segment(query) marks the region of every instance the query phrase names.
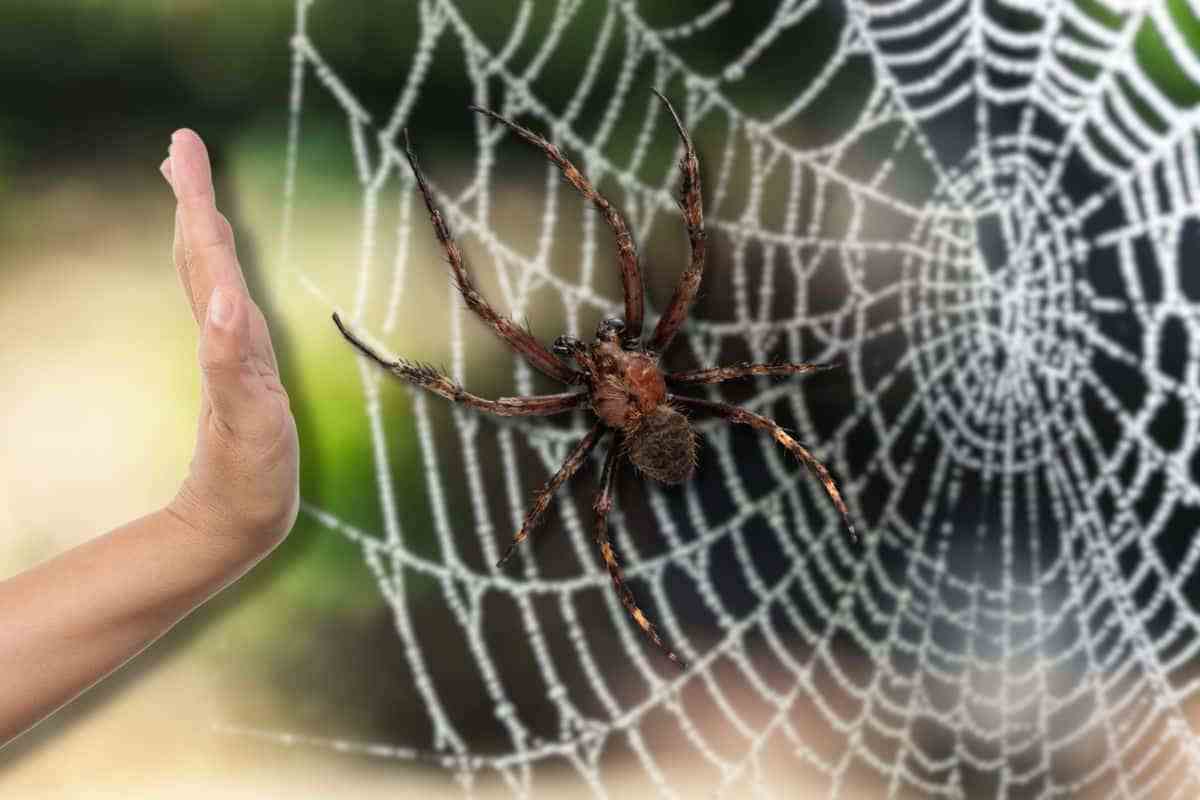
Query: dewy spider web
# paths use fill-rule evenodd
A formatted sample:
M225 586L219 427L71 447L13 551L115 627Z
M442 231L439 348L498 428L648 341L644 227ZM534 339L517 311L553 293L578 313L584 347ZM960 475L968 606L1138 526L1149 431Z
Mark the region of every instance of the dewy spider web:
M1144 67L1143 43L1167 54L1176 82L1200 86L1200 60L1179 30L1200 15L1193 3L1019 2L781 2L762 17L761 30L726 64L693 69L691 44L742 12L727 0L663 27L636 1L516 3L503 35L484 35L456 0L422 0L412 9L419 42L388 119L374 119L352 89L353 75L326 62L311 0L298 0L284 249L298 247L291 223L306 104L332 97L347 116L362 193L363 224L354 295L330 294L320 273L297 276L330 307L338 306L387 352L407 354L393 338L413 273L442 266L407 256L417 236L433 240L396 144L413 117L437 60L462 59L473 98L555 138L626 214L643 249L643 271L679 273L685 252L649 265L644 248L652 235L684 241L674 191L674 133L647 88L657 85L672 96L700 148L711 251L704 299L676 346L678 362L707 365L738 358L845 362L833 383L759 382L746 406L783 418L836 472L866 541L854 549L816 483L765 436L703 425L702 478L674 491L626 481L613 527L632 585L691 668L678 674L642 641L612 594L589 541L590 494L563 492L541 535L561 538L576 560L564 576L529 549L504 571L491 568L535 488L587 428L582 414L566 425L508 424L453 410L453 434L436 443L435 399L412 392L413 421L381 414L381 372L361 365L384 529L355 529L334 509L305 504L305 512L357 543L391 610L429 733L394 745L281 737L405 758L437 752L469 789L482 774L497 775L515 795L534 793L546 769L567 767L590 794L610 796L609 763L615 757L663 796L679 796L680 764L719 794L769 793L789 766L831 796L852 797L869 778L877 796L1194 797L1200 793L1200 751L1187 715L1198 689L1200 428L1200 281L1189 257L1200 251L1197 109ZM532 248L496 224L498 152L512 137L462 112L459 124L477 133L475 173L463 192L446 192L445 170L431 157L425 167L478 276L499 276L498 308L533 317L538 336L587 335L600 317L620 310L608 233L547 164L540 225ZM399 518L386 442L402 426L417 426L436 542ZM414 580L434 583L444 626L457 627L477 678L474 697L446 681L419 622ZM584 12L599 12L587 61L567 102L548 100L542 83L557 69L565 34ZM454 377L472 387L464 330L477 323L455 304L448 331ZM482 743L456 713L463 701L494 708L498 728ZM771 57L826 49L814 73L758 71ZM452 523L455 484L472 496L466 524ZM534 387L528 367L512 359L512 387L524 394ZM538 322L548 296L566 321L558 331ZM504 651L526 650L532 668L517 674ZM631 151L617 144L616 127L634 131ZM498 623L510 631L503 649L487 630ZM619 62L615 79L600 81L603 60ZM650 323L667 297L650 291ZM825 125L826 139L803 139L804 129Z

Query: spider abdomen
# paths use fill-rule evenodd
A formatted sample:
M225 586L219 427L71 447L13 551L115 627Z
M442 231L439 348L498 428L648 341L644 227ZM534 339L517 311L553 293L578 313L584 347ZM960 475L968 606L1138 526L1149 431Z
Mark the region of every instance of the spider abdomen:
M651 412L640 417L635 428L626 431L625 445L630 460L639 470L657 481L670 485L681 483L691 477L696 463L696 437L686 417L667 404L662 404Z

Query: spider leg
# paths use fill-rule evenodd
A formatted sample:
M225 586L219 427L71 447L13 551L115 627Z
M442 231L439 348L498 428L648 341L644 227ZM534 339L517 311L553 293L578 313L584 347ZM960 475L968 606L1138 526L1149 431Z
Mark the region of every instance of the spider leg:
M452 271L454 280L468 307L473 311L532 366L552 378L568 384L579 383L584 376L556 358L527 330L517 325L511 320L495 311L475 288L466 269L461 251L453 238L441 212L435 204L427 183L420 169L405 130L405 153L429 213L437 237L445 252Z
M549 160L559 168L570 183L599 210L615 236L622 282L625 308L625 340L635 340L640 338L643 325L643 286L637 263L637 253L631 234L623 217L559 149L543 137L489 109L471 105L470 110L483 114L505 125L525 140L541 150Z
M832 369L841 365L836 363L767 363L763 364L749 363L742 363L735 365L670 373L664 376L667 382L674 385L714 384L754 376L785 376L800 375Z
M546 416L567 412L583 404L588 398L587 392L572 392L557 394L520 397L504 397L497 400L490 400L468 393L450 378L429 365L403 360L386 360L348 329L335 311L333 321L346 339L362 353L407 382L421 387L452 401L483 411L501 416Z
M669 394L668 398L669 402L686 408L715 414L735 424L745 424L758 429L770 432L775 440L804 462L822 483L829 497L841 515L848 530L852 542L857 542L857 537L845 503L835 482L825 466L809 451L789 435L773 420L734 405Z
M629 614L650 640L672 661L683 669L686 665L676 654L665 645L654 626L638 606L632 592L625 583L623 574L608 536L608 516L613 505L614 482L621 451L614 440L607 455L601 478L601 486L594 503L596 518L595 541L599 548L602 560L607 568L615 590Z
M601 437L606 427L602 422L597 422L585 437L574 447L556 473L537 491L533 504L525 516L522 526L514 535L512 541L496 566L502 566L512 556L516 549L530 534L540 521L542 516L548 507L554 494L560 486L572 477L578 470Z
M682 179L680 190L680 205L684 215L690 244L690 258L689 265L682 274L672 297L661 317L647 346L648 350L655 353L664 352L687 317L700 286L704 270L706 253L706 234L704 229L700 178L698 161L694 147L688 134L675 111L665 96L655 89L655 94L662 100L670 114L684 146L684 153L679 162Z

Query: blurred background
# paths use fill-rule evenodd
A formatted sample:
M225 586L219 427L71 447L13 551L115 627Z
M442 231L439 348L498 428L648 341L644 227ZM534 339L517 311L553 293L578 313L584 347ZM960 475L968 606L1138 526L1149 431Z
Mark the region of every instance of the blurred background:
M218 203L233 222L250 286L270 321L302 440L302 494L307 502L371 533L384 527L359 368L329 322L330 309L354 304L365 198L346 112L308 69L290 218L285 216L294 5L260 0L231 4L158 0L0 0L0 328L0 578L166 503L187 469L199 404L195 330L170 260L173 202L157 170L173 130L186 125L201 133L213 157ZM429 747L429 724L406 663L396 623L358 546L304 514L279 552L112 678L0 753L0 796L18 798L143 797L395 797L459 795L452 774L436 768L231 732L248 727L338 740ZM309 30L323 60L379 126L388 120L410 69L430 72L406 119L426 171L450 193L468 184L478 149L468 66L448 36L430 64L413 65L428 3L315 2L309 9ZM450 362L448 298L439 253L418 206L412 205L413 232L400 314L386 341L395 353L436 363ZM845 19L838 3L825 3L804 29L805 45L768 52L754 62L754 80L730 80L726 96L749 116L774 114L824 69ZM386 444L399 514L419 550L435 524L409 393L388 385L379 395L389 427ZM502 241L523 251L535 249L545 170L535 153L506 147L493 196ZM679 33L678 51L697 74L724 68L769 23L774 4L744 4L712 24ZM866 103L872 68L865 59L842 67L828 98L785 131L796 148L821 148L837 140ZM624 76L616 56L601 65L595 102L576 109L579 128L613 125L609 147L621 155L645 147L643 171L662 183L676 145L670 130L643 141L636 114L606 121L603 98ZM609 3L585 3L537 80L538 96L557 114L568 108ZM451 627L440 588L418 576L406 587L440 674L454 676L468 657L459 641L439 641L439 626ZM505 352L476 330L467 330L469 388L487 396L518 389ZM650 297L667 297L684 258L680 228L657 226L641 243ZM1139 34L1130 46L1142 68L1182 107L1200 96L1153 34ZM450 529L471 525L470 497L454 475L457 434L445 409L434 409L434 439L443 450ZM735 257L728 235L717 231L699 317L720 322L738 291L722 267ZM806 384L804 401L819 431L832 432L854 389L841 374ZM946 188L920 169L910 141L882 187L918 205ZM461 0L453 5L491 47L501 48L514 19L506 4ZM600 314L591 307L577 320L557 297L536 306L536 332L548 341L570 321L588 335ZM638 10L662 30L729 4L690 0ZM464 695L455 721L484 731L473 744L488 751L495 712L481 693ZM905 238L885 220L864 231L843 232L849 200L836 196L829 201L828 237ZM535 60L538 41L551 33L551 3L534 3L518 62ZM812 305L850 295L835 264L813 278ZM865 133L839 167L865 180L879 155ZM759 776L781 796L803 796L806 772ZM883 369L897 361L898 346L881 338L856 369ZM843 340L870 340L886 325L847 314ZM486 295L501 291L492 263L475 243L475 272ZM876 796L881 778L851 770L845 796ZM839 642L848 675L866 676L868 659L856 645ZM546 775L549 797L584 791L566 770ZM1091 743L1064 756L1063 775L1087 773ZM1179 31L1193 49L1200 37L1195 19L1170 3ZM632 478L622 489L632 519L651 519ZM885 493L861 483L862 513L875 520ZM695 132L703 160L723 140L712 123ZM967 149L964 132L930 128L940 147ZM490 642L523 651L526 642L515 622ZM782 183L768 189L770 221L788 207ZM1082 170L1068 170L1063 194L1091 192ZM600 266L591 285L609 301L620 293ZM387 284L381 279L365 305L378 321ZM750 472L768 478L760 454L737 451ZM1179 548L1192 531L1181 522L1162 528ZM968 482L961 505L982 516L970 492L990 492ZM682 508L673 506L684 538L695 533ZM567 546L552 542L540 551L551 563ZM887 449L867 434L857 453ZM647 94L652 78L638 74L632 92ZM858 460L839 443L842 472ZM741 197L748 179L733 176L731 194ZM545 472L528 448L519 463ZM573 494L582 510L591 498L585 485ZM618 768L608 789L619 795L624 773ZM1000 563L994 552L975 550L979 562ZM913 733L945 745L947 732ZM955 523L969 512L937 508ZM508 796L498 780L480 791ZM569 247L561 269L574 277ZM721 349L722 362L746 356ZM834 559L843 579L852 566Z

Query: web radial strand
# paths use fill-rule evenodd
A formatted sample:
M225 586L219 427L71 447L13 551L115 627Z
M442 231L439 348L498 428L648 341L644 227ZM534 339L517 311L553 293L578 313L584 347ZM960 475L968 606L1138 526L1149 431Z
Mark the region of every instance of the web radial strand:
M678 198L678 134L650 90L669 97L696 145L704 185L708 259L699 300L667 356L670 369L692 375L721 364L839 363L806 381L770 376L686 387L690 395L773 418L831 469L863 541L853 548L820 485L766 434L697 419L705 443L695 481L669 491L623 474L609 529L638 602L689 666L681 674L644 643L598 564L590 532L597 457L558 493L538 539L501 571L493 566L532 497L592 424L585 412L563 422L492 420L413 395L410 416L386 415L384 405L407 390L363 369L363 398L381 530L352 525L350 509L304 504L307 518L358 545L393 619L404 676L426 730L385 741L340 739L242 722L226 728L276 741L444 765L468 788L487 775L517 797L568 784L602 798L638 789L653 797L722 796L939 797L1190 797L1200 795L1200 750L1191 713L1200 692L1200 452L1200 283L1191 266L1200 247L1200 108L1200 61L1181 6L1166 3L774 2L751 14L736 3L713 2L688 10L625 2L527 2L491 14L455 0L417 3L404 23L415 45L385 102L355 91L368 64L336 54L337 5L297 2L282 229L289 267L322 308L352 310L357 330L387 353L448 363L453 381L469 385L500 358L511 385L495 394L546 394L526 363L489 342L449 289L418 331L407 325L426 277L445 274L396 139L401 129L473 133L469 167L438 166L435 146L423 157L432 192L496 312L531 323L538 340L590 335L597 321L624 309L612 236L604 221L504 129L466 113L467 102L492 108L551 140L623 214L644 261L646 331L652 331L689 256ZM311 168L328 169L306 123L321 103L345 114L344 171L359 187L361 214L338 242L343 272L304 257L318 239L299 219L324 202ZM430 525L407 524L398 491L414 492L388 446L415 435ZM460 74L463 113L446 117L446 87L431 80ZM433 328L445 351L409 352ZM546 179L515 180L515 163Z

